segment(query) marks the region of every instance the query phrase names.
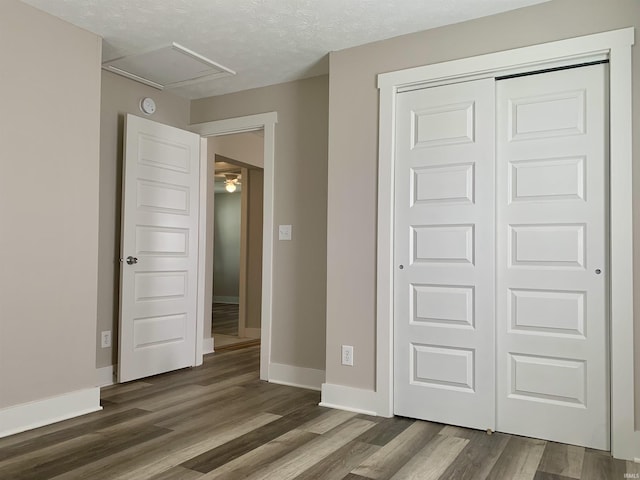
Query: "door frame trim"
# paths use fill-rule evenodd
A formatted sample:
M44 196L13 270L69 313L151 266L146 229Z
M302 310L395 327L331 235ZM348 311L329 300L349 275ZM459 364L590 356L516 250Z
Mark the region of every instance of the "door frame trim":
M379 101L379 141L377 231L376 378L376 402L378 415L393 417L393 254L395 99L398 92L418 88L541 69L548 67L580 63L586 59L605 56L609 59L610 115L610 308L611 450L614 457L632 460L640 457L640 432L634 429L635 406L634 402L633 261L632 162L632 80L631 47L634 43L633 27L612 31L402 70L378 75Z
M258 114L189 125L189 130L201 135L205 151L201 156L200 169L201 179L200 202L199 253L197 338L196 360L198 364L202 363L204 329L205 295L204 289L206 248L206 209L207 205L206 190L207 170L206 137L236 134L264 129L264 144L263 241L262 280L260 378L268 382L271 347L271 336L273 293L272 283L273 277L274 188L275 140L275 125L277 121L277 111Z

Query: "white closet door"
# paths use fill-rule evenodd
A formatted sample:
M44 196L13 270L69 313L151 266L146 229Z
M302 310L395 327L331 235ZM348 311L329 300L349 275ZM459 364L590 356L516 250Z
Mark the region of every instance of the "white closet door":
M609 449L609 414L608 341L606 288L608 275L606 214L608 174L606 131L607 90L605 64L497 81L497 209L498 213L497 262L497 366L497 430L601 449Z
M495 429L494 230L494 136L495 90L493 78L402 93L397 96L396 133L394 256L396 267L394 279L394 412L399 415L483 429Z

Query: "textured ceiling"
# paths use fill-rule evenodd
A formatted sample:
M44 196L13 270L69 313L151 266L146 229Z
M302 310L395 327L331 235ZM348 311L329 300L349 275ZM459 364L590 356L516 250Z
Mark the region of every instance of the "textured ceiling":
M224 78L176 89L175 93L190 98L201 98L323 74L328 72L327 52L333 51L405 34L544 2L549 0L22 0L29 4L103 37L103 61L165 46L176 42L237 72L236 76Z

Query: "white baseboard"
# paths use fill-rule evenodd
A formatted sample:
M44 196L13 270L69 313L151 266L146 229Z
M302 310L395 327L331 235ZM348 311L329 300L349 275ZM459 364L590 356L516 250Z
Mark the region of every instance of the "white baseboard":
M239 304L239 297L229 296L214 296L213 299L213 303L234 304Z
M214 339L215 338L212 337L208 338L204 338L203 341L203 355L214 353Z
M0 438L90 413L101 410L100 401L100 389L96 387L76 391L53 397L0 409Z
M96 385L94 386L100 387L104 387L112 385L115 383L115 365L111 365L113 366L109 366L96 369Z
M333 384L322 383L322 393L320 406L349 411L373 416L377 416L377 400L376 393L373 391Z
M284 364L274 363L269 364L269 382L279 384L298 387L320 391L325 378L325 371L321 370L299 367Z

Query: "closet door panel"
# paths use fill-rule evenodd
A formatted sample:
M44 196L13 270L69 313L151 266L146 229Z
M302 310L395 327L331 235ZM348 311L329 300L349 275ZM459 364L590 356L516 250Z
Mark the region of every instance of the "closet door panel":
M501 431L602 449L609 449L609 409L607 285L607 201L608 167L606 133L606 65L586 67L497 81L497 314L497 428Z
M494 276L495 264L494 141L495 89L493 80L489 79L406 92L398 95L396 143L395 196L394 357L395 414L482 429L495 429L495 355Z

